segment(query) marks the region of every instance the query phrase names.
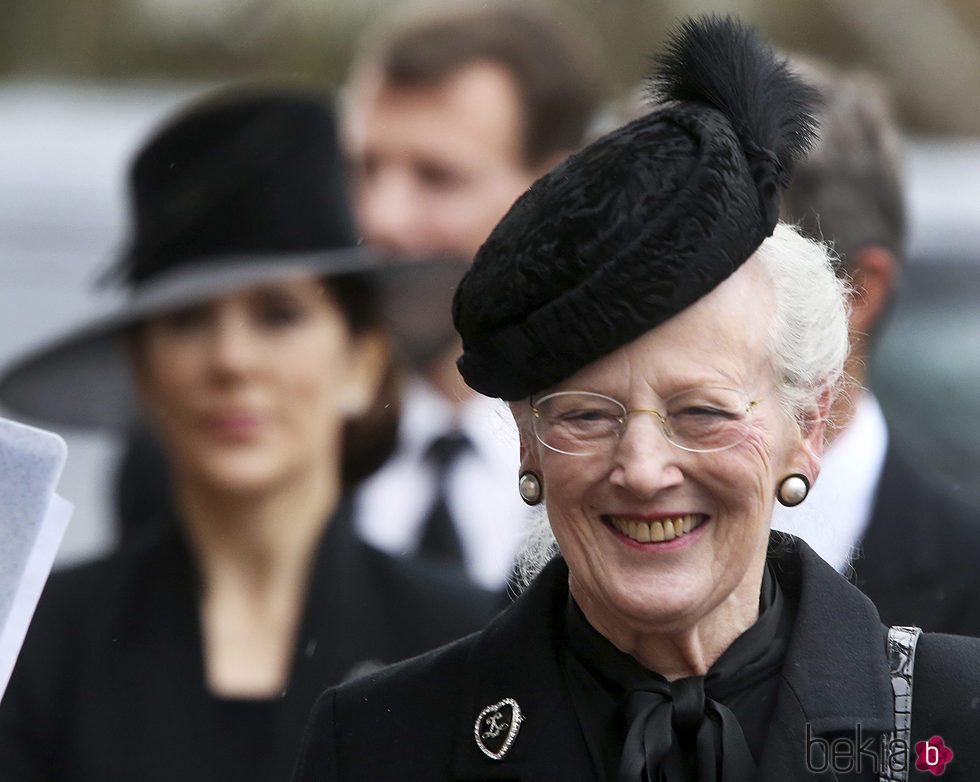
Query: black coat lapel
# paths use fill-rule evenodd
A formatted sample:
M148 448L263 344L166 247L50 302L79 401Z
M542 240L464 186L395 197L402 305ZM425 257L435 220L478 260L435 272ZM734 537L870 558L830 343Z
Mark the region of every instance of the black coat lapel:
M120 556L128 560L127 594L119 596L122 614L115 618L114 630L97 634L112 638L119 628L126 628L126 635L112 644L108 670L113 687L111 693L96 693L93 698L106 698L102 728L115 736L115 746L140 753L141 758L118 758L121 767L160 769L160 779L169 774L193 779L197 768L212 767L215 750L213 734L206 726L213 725L215 701L207 692L198 609L199 578L176 523L161 533L161 539L150 546L136 546ZM201 729L192 731L187 730L187 714L194 715Z
M594 782L595 776L585 742L561 672L556 640L561 634L560 621L567 597L567 567L562 559L551 562L534 584L513 606L490 625L474 646L467 664L455 742L453 762L454 780L561 780L565 782ZM524 717L512 746L501 760L490 759L479 749L474 733L475 723L482 710L507 698L517 701Z
M797 616L782 672L782 683L759 769L759 782L789 782L796 780L876 779L870 757L863 755L864 775L835 774L830 767L815 774L807 768L808 736L817 741L811 745L811 765L820 769L823 760L821 740L842 737L854 738L859 724L863 743L878 752L878 736L893 727L893 703L885 643L886 632L872 603L844 580L802 541L795 541L796 550L775 555L774 570L788 598L797 604ZM870 746L864 739L874 736Z
M381 616L375 603L377 596L368 572L361 560L359 548L350 531L346 504L342 504L327 528L316 553L294 652L289 685L286 695L278 740L283 749L282 756L292 758L297 754L304 726L317 696L327 687L340 683L360 666L372 665L364 650L379 647L386 634L377 625ZM282 778L287 779L289 768L283 768ZM377 660L372 664L379 665L390 660Z
M319 692L350 677L358 668L372 663L368 650L374 655L374 664L378 666L395 661L382 652L386 638L383 619L386 611L379 594L374 571L364 560L364 549L351 532L349 515L344 503L331 521L318 548L311 575L293 662L291 688L303 692Z

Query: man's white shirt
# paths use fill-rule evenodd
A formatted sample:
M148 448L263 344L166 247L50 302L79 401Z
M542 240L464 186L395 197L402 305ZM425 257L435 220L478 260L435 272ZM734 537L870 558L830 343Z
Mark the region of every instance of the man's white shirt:
M491 589L501 589L510 575L526 530L529 510L518 495L519 441L515 423L505 402L473 394L460 407L452 405L421 379L411 380L404 392L395 454L376 472L367 478L356 491L354 512L359 535L374 546L394 555L415 554L423 531L423 523L437 496L437 469L426 458L427 449L436 438L455 429L465 435L470 444L452 463L447 478L447 504L456 524L467 572L476 583Z

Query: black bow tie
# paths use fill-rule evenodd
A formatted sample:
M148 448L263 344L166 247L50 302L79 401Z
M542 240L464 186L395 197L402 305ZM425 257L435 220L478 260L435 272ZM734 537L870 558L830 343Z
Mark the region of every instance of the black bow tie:
M757 696L751 690L765 680L770 682L781 666L792 613L784 611L782 593L767 567L761 591L759 619L730 645L704 676L687 677L670 682L619 650L590 626L572 600L566 626L571 650L612 695L619 692L625 736L615 777L618 782L753 782L757 768L741 725L730 705L740 698Z
M629 726L625 742L618 776L619 782L686 782L691 779L700 782L752 782L755 775L755 764L737 719L730 709L705 694L705 677L690 677L671 682L649 682L641 689L630 692L625 715Z
M722 701L752 687L778 670L782 661L785 644L777 640L783 606L782 595L767 566L763 577L759 619L733 642L703 676L688 677L669 682L655 673L630 683L626 710L627 732L617 782L754 782L756 766L737 717Z

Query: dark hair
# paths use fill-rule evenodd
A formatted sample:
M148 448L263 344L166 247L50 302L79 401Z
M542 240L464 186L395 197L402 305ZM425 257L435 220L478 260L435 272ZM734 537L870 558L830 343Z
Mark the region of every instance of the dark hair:
M343 484L348 487L357 483L379 468L395 450L400 412L400 371L390 356L374 402L365 413L347 421L343 430L341 467ZM344 315L353 337L384 327L384 317L380 292L373 281L358 275L346 275L324 279L323 283Z
M435 86L466 67L485 62L501 65L513 80L520 99L524 126L523 163L534 169L556 155L578 149L604 95L597 55L590 41L552 11L509 2L470 6L441 8L431 14L395 15L373 37L369 35L353 68L355 72L366 65L378 67L384 80L394 88L415 89Z
M321 282L328 291L343 315L352 335L356 336L365 332L383 326L383 318L380 293L376 281L361 275L350 274L322 278Z

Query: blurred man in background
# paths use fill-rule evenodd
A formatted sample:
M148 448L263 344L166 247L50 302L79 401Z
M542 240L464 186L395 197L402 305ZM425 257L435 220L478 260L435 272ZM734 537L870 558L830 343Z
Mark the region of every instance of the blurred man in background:
M801 536L838 570L851 573L859 587L873 599L885 624L914 624L928 630L971 635L980 634L980 611L976 598L980 591L980 512L958 497L955 488L930 474L930 467L901 447L901 421L886 422L873 393L867 389L868 367L898 285L903 257L906 225L900 163L900 139L880 85L869 76L838 72L823 64L798 61L800 72L823 96L818 146L794 170L793 182L784 194L783 219L798 223L810 236L831 242L840 260L840 273L847 276L853 287L850 327L851 354L846 368L850 389L835 401L831 419L836 423L822 462L821 474L805 503L796 509L777 507L772 525Z
M551 11L524 4L497 3L410 11L391 18L366 37L351 69L345 110L345 133L352 165L355 211L365 243L406 256L447 255L468 264L498 220L533 181L580 146L601 99L600 76L590 43ZM454 279L435 284L436 295L417 302L419 317L430 317L425 327L412 328L407 353L416 375L405 385L397 451L393 459L361 487L357 515L362 536L384 550L462 565L475 580L488 587L501 587L510 573L527 511L518 500L513 425L495 404L468 391L460 381L454 364L459 351L449 315Z

